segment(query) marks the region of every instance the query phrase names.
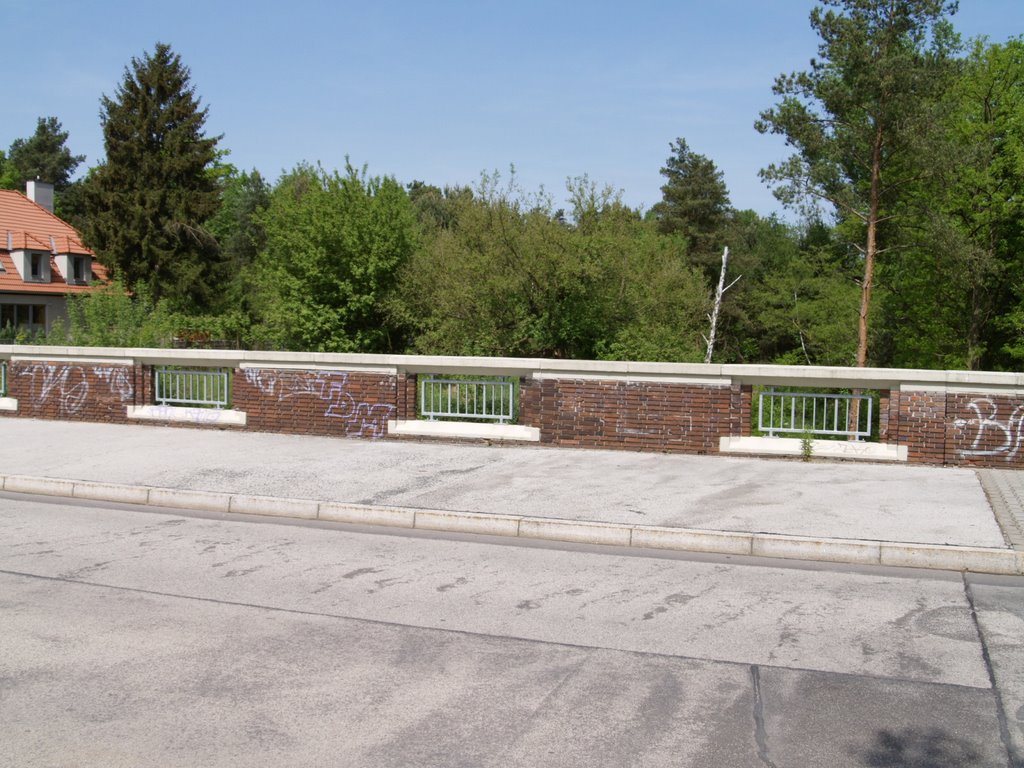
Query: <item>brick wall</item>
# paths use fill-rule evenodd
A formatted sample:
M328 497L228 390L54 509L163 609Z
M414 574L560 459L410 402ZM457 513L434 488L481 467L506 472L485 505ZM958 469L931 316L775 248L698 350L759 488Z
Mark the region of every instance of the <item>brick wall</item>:
M524 383L521 392L521 423L540 428L542 443L553 445L629 449L653 449L703 454L717 452L720 438L739 426L732 402L742 402L743 394L740 387L721 387L666 383L642 383L573 379L546 379Z
M919 391L899 392L898 405L898 432L895 436L895 441L908 447L908 461L915 463L942 464L945 458L945 442L946 396L945 392ZM890 415L889 433L892 441L893 431Z
M753 387L749 384L727 386L663 381L629 382L617 380L573 378L571 372L563 377L521 378L520 424L539 428L543 444L631 450L657 450L696 454L716 453L722 436L750 436L752 428ZM244 367L232 370L232 407L247 414L247 425L232 429L369 438L387 437L387 421L416 419L417 375L402 371L396 374L347 371ZM956 393L925 389L905 392L895 386L879 393L879 432L881 442L906 446L911 463L1024 468L1024 399L1019 386L1006 388L1005 394ZM153 404L153 369L150 365L41 359L8 362L8 397L18 400L18 411L0 411L0 416L126 423L126 407ZM219 426L199 419L178 426Z
M313 371L261 368L247 368L234 371L233 386L233 408L246 412L249 429L260 431L376 438L386 436L387 420L396 418L397 381L394 375L356 372Z
M42 361L10 361L7 370L7 396L18 400L19 407L17 412L0 412L4 415L31 418L123 423L127 421L126 407L144 402L140 399L149 395L143 366L81 364L77 363Z

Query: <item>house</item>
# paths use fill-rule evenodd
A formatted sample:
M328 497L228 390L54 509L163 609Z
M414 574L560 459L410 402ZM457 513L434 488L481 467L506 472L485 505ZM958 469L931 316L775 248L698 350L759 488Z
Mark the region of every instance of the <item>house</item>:
M34 332L48 330L56 319L67 317L66 298L68 294L88 292L109 281L107 270L96 261L94 253L83 244L76 230L53 213L53 184L29 180L25 194L12 190L0 190L0 330L11 328Z

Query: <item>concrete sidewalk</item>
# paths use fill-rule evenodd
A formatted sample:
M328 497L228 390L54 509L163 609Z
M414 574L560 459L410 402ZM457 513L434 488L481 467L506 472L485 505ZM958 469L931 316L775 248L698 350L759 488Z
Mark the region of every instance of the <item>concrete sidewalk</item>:
M337 513L333 519L415 525L417 516L424 527L619 544L619 531L629 531L628 541L681 548L855 562L886 562L875 558L880 545L909 554L894 564L993 570L968 554L981 551L983 562L999 562L996 572L1024 571L1024 552L1014 552L1012 531L1002 531L976 472L968 469L692 456L567 449L360 440L143 426L4 419L0 421L0 470L8 490L73 494L71 484L29 485L16 477L49 478L165 490L143 503L187 507L201 497L186 491L212 493L208 507L276 514L302 509L300 516L330 518L329 505L362 513ZM1024 491L1018 472L985 470L998 475L1000 493L1001 519L1012 523ZM289 505L282 500L307 500L326 504ZM79 494L102 498L82 485ZM240 501L252 497L268 497L256 504ZM514 534L502 526L515 520Z

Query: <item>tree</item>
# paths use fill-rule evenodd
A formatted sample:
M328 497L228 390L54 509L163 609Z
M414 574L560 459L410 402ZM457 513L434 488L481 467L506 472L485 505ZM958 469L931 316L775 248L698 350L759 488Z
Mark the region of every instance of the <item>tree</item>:
M826 0L810 14L811 27L820 35L819 58L811 61L810 70L778 77L772 91L783 99L773 108L762 113L756 129L782 135L797 152L782 164L770 166L761 173L763 180L776 185L776 197L790 206L812 199L833 205L843 228L862 253L864 264L858 325L857 366L866 366L870 307L876 258L896 243L883 243L902 189L925 171L920 161L941 107L940 97L950 70L950 55L958 43L945 16L956 11L956 3L943 0Z
M12 143L8 152L4 175L11 177L15 187L23 189L26 181L36 179L51 183L58 192L65 190L71 182L71 176L75 170L85 159L85 155L72 155L66 144L69 133L63 130L57 117L38 117L36 130L32 137L25 139L17 139Z
M222 183L220 209L207 223L207 228L217 241L225 267L226 281L218 302L219 308L225 311L236 310L250 317L255 310L253 305L254 269L258 254L265 248L267 235L260 217L270 204L271 187L257 171L239 173L233 169Z
M684 263L685 240L677 235L662 236L635 211L623 205L614 191L593 185L586 177L569 182L572 222L555 210L546 195L525 193L512 177L506 184L496 175L484 175L474 194L455 198L457 227L438 227L403 269L398 293L391 307L394 316L410 330L414 350L422 353L665 360L700 360L700 336L707 307L707 290L696 270Z
M943 99L945 119L940 122L945 149L928 161L934 170L915 190L915 198L907 214L907 236L913 247L897 256L883 277L890 289L885 307L893 348L893 364L917 367L992 369L1013 365L1006 355L1006 318L1021 297L1020 287L1024 279L1024 131L1024 40L1017 38L995 46L976 41Z
M153 53L131 61L113 98L102 97L101 118L107 159L92 172L87 191L88 222L83 233L102 261L132 290L140 283L146 285L154 301L167 298L175 310L199 312L212 304L222 278L217 240L203 226L217 210L221 198L215 176L210 171L217 159L216 145L221 137L207 137L203 131L209 108L202 108L190 80L190 72L168 45L158 42Z
M259 303L265 340L287 348L331 352L401 352L402 343L384 309L392 291L398 270L416 248L417 216L405 190L391 177L370 177L348 164L343 175L303 164L284 176L273 189L267 209L254 218L265 229L266 245L258 257Z
M664 234L681 234L687 238L691 254L709 257L713 272L717 278L717 260L724 244L720 242L721 233L728 222L731 209L728 193L722 173L709 158L690 150L685 139L678 138L669 145L673 153L659 172L668 180L661 188L663 199L652 207L651 214L657 222L658 231Z

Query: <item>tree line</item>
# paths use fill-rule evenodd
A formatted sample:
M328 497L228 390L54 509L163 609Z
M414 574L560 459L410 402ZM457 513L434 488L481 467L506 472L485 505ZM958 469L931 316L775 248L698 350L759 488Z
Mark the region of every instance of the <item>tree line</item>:
M714 160L693 151L682 136L669 144L661 200L647 211L626 206L617 192L584 176L567 181L567 208L558 208L548 194L523 189L513 173L484 173L474 184L441 188L426 181L402 182L348 162L340 171L302 162L273 181L230 165L220 137L205 134L206 114L181 58L166 43L130 62L115 93L100 102L106 157L77 181L69 180L83 157L70 154L59 121L41 117L35 134L0 154L0 185L16 186L37 175L56 182L58 213L75 225L118 281L108 291L72 298L68 325L50 332L56 341L84 344L164 344L224 340L240 346L314 351L497 355L697 362L704 359L723 248L729 247L729 289L720 303L714 361L1013 370L1024 356L1024 42L961 41L951 22L956 4L934 0L824 0L809 16L821 44L808 70L780 75L773 86L776 103L761 114L755 129L783 136L794 154L761 172L798 224L734 208Z

